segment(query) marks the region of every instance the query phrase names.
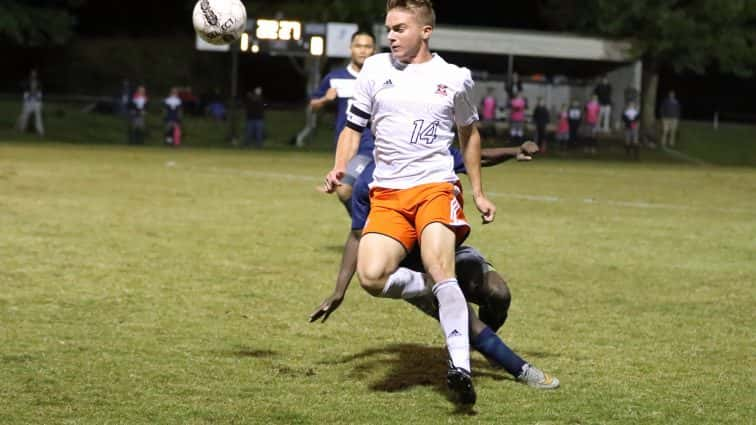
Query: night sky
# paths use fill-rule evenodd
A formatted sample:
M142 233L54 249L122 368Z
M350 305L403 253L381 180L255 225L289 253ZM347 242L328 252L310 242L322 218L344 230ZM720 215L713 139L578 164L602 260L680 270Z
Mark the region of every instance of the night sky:
M78 31L86 36L103 35L124 35L142 36L181 33L191 33L190 16L194 2L185 0L136 0L111 2L96 0L89 0L78 12L79 18ZM486 13L481 11L487 9L481 4L494 2L476 2L476 7L470 8L468 3L456 0L434 2L439 24L449 24L471 26L503 27L522 29L546 29L546 24L542 21L537 1L511 2L504 7L505 13ZM104 19L104 17L117 17L117 19ZM375 17L380 21L383 17Z

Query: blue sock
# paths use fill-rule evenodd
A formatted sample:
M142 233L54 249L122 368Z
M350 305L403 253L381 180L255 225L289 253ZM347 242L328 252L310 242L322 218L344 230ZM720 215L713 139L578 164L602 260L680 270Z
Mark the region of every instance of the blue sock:
M482 354L495 365L502 367L515 377L518 377L522 372L523 366L528 364L510 349L489 327L485 327L483 331L476 337L472 344L474 348Z

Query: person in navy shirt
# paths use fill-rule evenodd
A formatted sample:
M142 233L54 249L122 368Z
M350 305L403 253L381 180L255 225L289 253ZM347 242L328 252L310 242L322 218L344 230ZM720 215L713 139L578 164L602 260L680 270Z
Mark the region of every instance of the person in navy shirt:
M346 124L346 117L351 101L357 76L361 70L365 60L375 52L375 39L373 35L364 31L357 31L351 37L351 61L346 67L335 70L325 76L316 92L311 95L310 108L315 112L332 103L336 102L336 114L334 144L336 143L339 134ZM349 212L351 207L351 200L352 188L358 176L363 172L365 165L373 159L373 136L368 127L363 131L357 153L347 166L346 174L342 180L342 185L337 188L336 192L339 199Z

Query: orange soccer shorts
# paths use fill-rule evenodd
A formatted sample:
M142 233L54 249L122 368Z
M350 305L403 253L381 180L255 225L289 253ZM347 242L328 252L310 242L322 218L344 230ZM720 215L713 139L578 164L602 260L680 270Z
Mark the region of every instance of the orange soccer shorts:
M395 189L373 188L370 192L371 209L362 234L373 233L383 234L396 240L402 244L407 251L411 251L425 227L431 223L438 222L446 225L456 233L457 244L461 244L470 232L470 227L464 215L462 191L459 183L430 183L407 189Z

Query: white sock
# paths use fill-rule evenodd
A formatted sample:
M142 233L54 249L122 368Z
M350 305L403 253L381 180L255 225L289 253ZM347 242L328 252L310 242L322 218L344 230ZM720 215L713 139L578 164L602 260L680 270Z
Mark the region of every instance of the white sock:
M405 299L409 299L425 295L430 294L431 290L426 285L423 274L403 267L400 267L392 274L388 278L380 296L386 298Z
M447 346L452 363L457 367L470 371L470 359L469 336L468 326L469 326L468 308L467 303L456 279L450 279L436 283L433 288L433 292L438 301L439 307L439 320L445 336Z

